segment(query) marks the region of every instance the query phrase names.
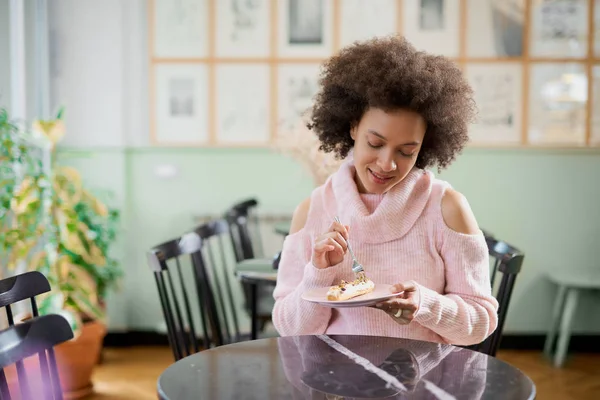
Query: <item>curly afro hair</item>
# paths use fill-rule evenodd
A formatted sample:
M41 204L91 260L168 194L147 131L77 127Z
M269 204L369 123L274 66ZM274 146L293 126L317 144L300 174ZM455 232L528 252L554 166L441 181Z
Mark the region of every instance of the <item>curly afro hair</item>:
M387 111L406 109L419 113L428 123L421 149L416 162L418 169L437 165L440 170L447 167L468 142L468 125L474 119L476 111L472 90L459 68L446 57L433 55L417 50L401 36L390 36L356 43L345 48L322 65L320 80L320 91L316 97L307 127L315 132L321 142L320 149L326 152L335 152L338 158L345 158L355 143L350 135L351 128L357 125L368 108L377 108Z

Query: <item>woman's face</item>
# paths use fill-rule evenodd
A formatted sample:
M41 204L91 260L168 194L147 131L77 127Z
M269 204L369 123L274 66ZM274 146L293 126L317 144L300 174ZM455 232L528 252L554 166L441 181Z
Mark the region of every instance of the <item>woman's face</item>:
M356 171L356 182L359 192L382 194L390 190L393 186L402 181L414 166L422 144L426 129L425 120L418 114L412 111L402 109L388 112L375 108L370 108L364 114L358 125L351 129L351 136L354 140L353 154Z

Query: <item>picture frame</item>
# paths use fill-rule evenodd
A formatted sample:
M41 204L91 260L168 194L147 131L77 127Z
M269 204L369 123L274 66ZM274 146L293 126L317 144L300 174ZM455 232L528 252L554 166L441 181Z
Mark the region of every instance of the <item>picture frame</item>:
M269 86L270 82L270 74L269 65L258 63L241 65L237 64L224 64L216 67L216 143L227 145L268 145L271 133L270 126L271 117L270 113L271 103Z
M395 0L345 0L340 3L340 22L339 27L340 47L345 47L357 41L362 41L375 37L384 36L398 32L398 2Z
M152 136L154 144L171 145L194 144L201 145L210 143L209 124L209 113L208 106L209 102L208 87L208 67L202 63L160 63L155 65L153 69L154 85L154 101L152 105L154 118L152 130Z
M589 144L592 146L600 146L600 64L594 64L591 69L592 81L592 100L590 128L590 139Z
M278 58L325 58L333 54L333 1L327 0L278 0Z
M271 53L271 1L267 0L222 0L216 2L216 20L215 47L216 57L225 58L268 58Z
M585 63L534 63L530 65L529 110L528 142L534 145L558 145L581 146L586 144L587 92L587 79Z
M581 58L586 57L588 48L588 35L589 27L588 18L589 6L588 1L594 0L545 0L531 3L530 54L531 58L541 58L545 57L556 58Z
M202 58L208 56L209 40L208 34L209 6L209 0L150 0L150 20L152 56L158 58L180 59L185 58Z
M522 142L523 121L522 108L523 88L522 65L517 62L507 62L502 64L490 63L470 63L465 66L465 73L469 82L473 88L478 111L477 123L473 124L470 130L471 143L479 146L484 145L518 145Z
M277 132L289 132L297 128L302 121L303 117L309 114L315 96L319 90L318 82L320 67L318 63L292 63L288 64L283 64L278 67L278 92L278 101Z
M404 36L416 47L431 53L439 54L450 57L460 57L460 34L461 30L460 11L460 0L413 0L403 2L403 15L402 24Z
M526 0L467 0L467 32L478 33L466 35L466 55L470 58L519 58L523 56L525 14Z

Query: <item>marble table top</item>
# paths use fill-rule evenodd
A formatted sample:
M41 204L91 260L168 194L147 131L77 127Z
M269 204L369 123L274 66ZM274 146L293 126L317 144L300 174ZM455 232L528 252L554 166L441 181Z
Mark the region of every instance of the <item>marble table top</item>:
M236 343L200 352L178 361L165 370L158 380L158 393L162 399L176 400L189 399L421 399L535 399L535 387L532 381L518 369L498 359L476 352L448 345L402 339L365 336L346 336L318 335L314 336L282 337Z

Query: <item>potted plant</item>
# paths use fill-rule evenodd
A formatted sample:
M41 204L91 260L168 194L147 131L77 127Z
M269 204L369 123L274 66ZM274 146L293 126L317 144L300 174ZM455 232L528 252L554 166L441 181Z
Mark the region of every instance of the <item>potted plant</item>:
M55 159L55 149L65 132L61 110L56 118L48 121L36 120L33 124L33 132L47 139L50 146L50 173L46 183L43 179L37 179L43 186L35 188L39 192L46 189L44 185L49 186L50 195L42 204L46 219L45 223L35 227L35 232L45 241L39 249L28 257L28 269L41 271L49 280L51 288L49 293L39 296L39 314L60 313L70 322L75 334L74 339L56 347L56 353L63 389L67 398L79 398L92 392L91 374L98 361L106 328L106 311L104 302L108 291L117 284L123 273L116 259L111 257L110 249L115 239L120 215L119 211L108 207L84 187L80 174L74 168L59 165Z
M15 124L11 122L6 109L0 109L0 270L0 278L5 278L7 274L16 269L19 263L23 264L38 242L43 230L43 222L45 214L44 201L50 198L50 187L49 178L44 170L40 150L33 137L22 132Z

